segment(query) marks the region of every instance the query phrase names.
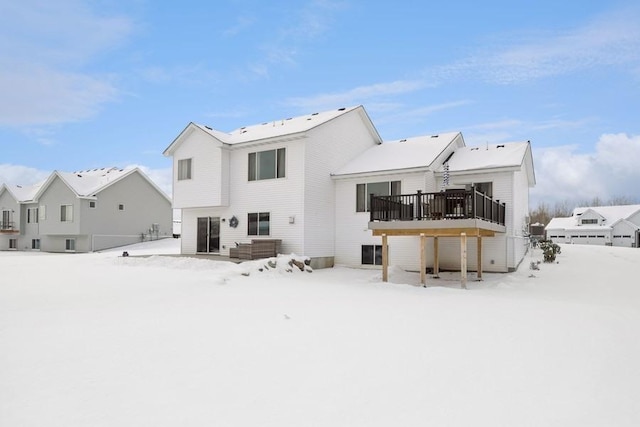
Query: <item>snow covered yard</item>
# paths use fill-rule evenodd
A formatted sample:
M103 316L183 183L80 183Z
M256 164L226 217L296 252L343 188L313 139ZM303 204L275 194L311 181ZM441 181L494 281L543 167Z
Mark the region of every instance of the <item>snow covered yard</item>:
M123 249L93 254L60 254L0 252L0 425L5 426L294 426L409 426L413 425L460 426L637 426L640 422L640 343L637 336L640 325L640 250L608 247L563 246L557 264L540 264L540 271L529 270L529 259L542 259L540 251L525 260L518 272L511 274L486 274L484 282L469 282L467 291L461 290L453 274L430 282L430 288L418 287L419 274L392 271L390 284L381 283L379 271L339 268L304 272L256 271L254 266L176 257L120 258ZM158 243L129 249L129 253L174 253L169 240Z

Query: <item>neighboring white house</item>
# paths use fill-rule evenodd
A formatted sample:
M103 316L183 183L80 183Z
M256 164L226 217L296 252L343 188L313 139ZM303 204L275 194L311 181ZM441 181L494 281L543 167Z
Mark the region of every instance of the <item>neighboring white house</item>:
M640 247L640 205L621 205L619 206L581 207L574 209L571 217L563 217L553 218L545 228L547 238L555 243L606 245L628 247Z
M439 266L458 270L460 263L460 244L456 236L464 231L484 242L485 251L480 258L471 247L469 267L473 269L478 258L486 271L508 271L517 267L525 253L529 188L535 184L530 144L526 142L468 148L459 132L434 135L384 143L363 107L358 106L268 122L225 133L191 122L163 153L173 158L173 207L182 210L182 253L210 253L226 255L240 243L274 239L281 240L280 252L302 254L310 257L314 267L342 264L355 266L380 264L381 240L375 229L388 220L396 227L420 224L429 236L436 238L432 250L439 238ZM410 227L398 234L411 237L390 237L389 251L392 264L408 269L420 268L419 252L420 236ZM412 196L420 192L420 214L408 217L408 209L418 209L418 204L391 201L401 207L404 222L390 217L381 221L376 208L370 213L369 194L381 197Z
M2 216L0 227L0 249L37 250L52 252L87 252L139 242L143 239L172 236L172 216L171 199L138 169L103 168L69 173L54 171L43 183L28 187L3 184L0 188L0 209Z

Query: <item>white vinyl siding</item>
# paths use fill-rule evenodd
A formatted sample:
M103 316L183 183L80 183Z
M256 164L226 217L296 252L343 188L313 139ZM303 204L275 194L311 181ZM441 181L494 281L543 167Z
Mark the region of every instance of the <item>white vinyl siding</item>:
M39 221L43 221L46 220L46 206L44 205L40 205L38 209L39 217Z

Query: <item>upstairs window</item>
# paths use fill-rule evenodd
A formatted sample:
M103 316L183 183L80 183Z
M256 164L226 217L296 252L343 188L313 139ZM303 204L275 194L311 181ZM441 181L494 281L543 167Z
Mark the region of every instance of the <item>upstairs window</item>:
M192 179L192 159L190 158L188 159L184 159L178 160L178 174L177 178L180 182L180 180L188 180Z
M279 178L284 178L285 176L286 153L285 148L279 148L281 149L249 153L248 158L248 180L252 181Z
M39 219L38 208L28 208L27 211L27 223L38 223Z
M585 219L581 219L581 224L585 225L588 224L598 224L598 220L596 219L591 219L587 218Z
M72 222L73 220L73 205L62 205L60 211L60 221L63 222Z
M401 181L384 181L386 182L381 182L362 184L357 184L356 189L356 212L367 212L370 210L368 206L371 193L376 196L401 195Z

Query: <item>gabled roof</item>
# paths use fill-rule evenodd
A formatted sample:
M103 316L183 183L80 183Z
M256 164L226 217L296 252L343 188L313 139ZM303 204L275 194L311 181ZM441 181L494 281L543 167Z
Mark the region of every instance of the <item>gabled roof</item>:
M194 129L204 132L223 144L231 145L296 135L309 131L338 117L356 110L361 110L367 125L378 140L382 141L362 105L345 108L342 108L295 117L270 121L259 124L241 127L228 133L223 132L201 124L190 123L167 148L162 154L169 157L175 150Z
M122 169L115 167L105 168L94 169L72 172L66 172L54 171L36 193L33 199L37 200L46 190L56 178L61 179L70 190L74 192L77 197L84 198L89 198L94 197L99 193L117 182L132 174L137 173L170 202L170 198L138 168Z
M626 220L632 216L640 210L640 205L620 205L616 206L580 207L573 209L572 217L563 217L553 218L545 228L546 229L590 230L607 228L608 229L613 227L613 225L623 220L630 224L634 224ZM604 219L602 225L588 224L582 225L580 222L581 217L588 212L593 212ZM639 228L635 224L634 227Z
M9 184L2 184L0 187L0 194L5 190L19 203L23 203L32 200L37 192L44 183L37 183L39 184L25 186L21 185Z
M578 217L588 211L592 211L602 216L608 223L612 223L622 218L625 219L629 218L637 212L640 211L640 204L634 205L623 205L609 206L587 207L576 207L573 212L573 217Z
M634 230L638 230L640 229L640 225L634 223L630 221L625 218L620 218L620 219L611 224L610 227L613 228L618 224L624 224L628 226L632 229Z
M464 141L460 132L451 132L436 135L422 136L385 142L370 148L337 171L332 175L337 176L349 175L373 172L397 171L419 168L428 168L448 146L455 142L464 147Z
M484 146L468 147L458 148L448 161L449 172L474 172L480 170L508 168L526 166L529 177L529 183L532 187L535 183L535 175L533 169L533 164L530 143L528 142L520 142L493 144L488 144Z

